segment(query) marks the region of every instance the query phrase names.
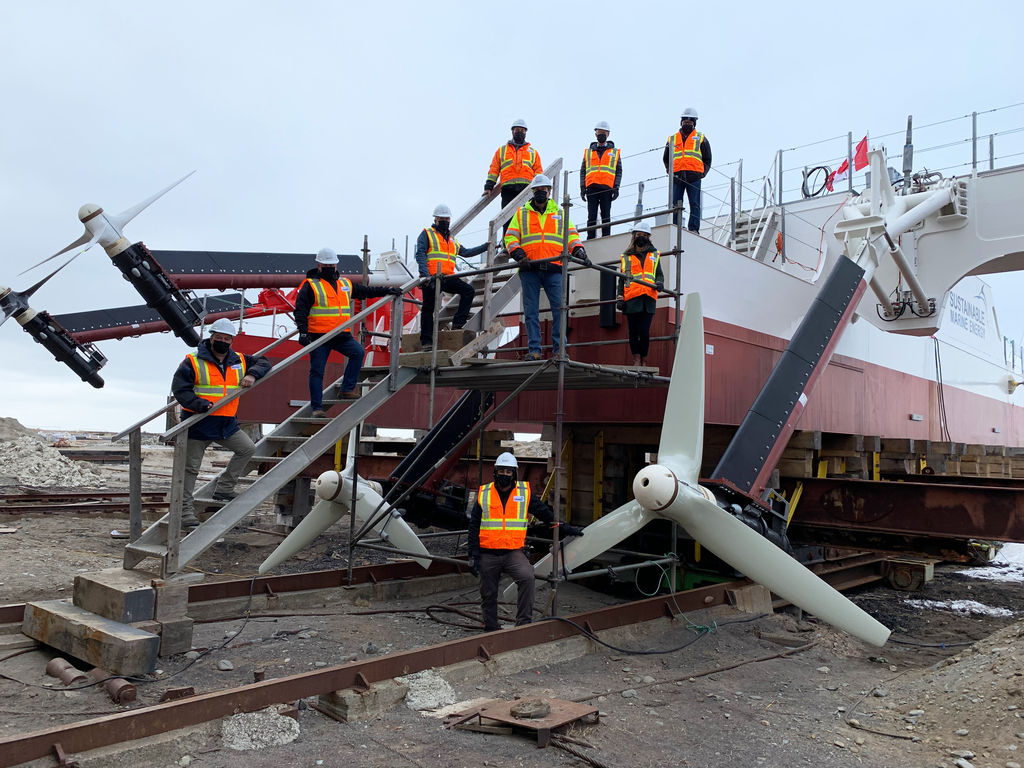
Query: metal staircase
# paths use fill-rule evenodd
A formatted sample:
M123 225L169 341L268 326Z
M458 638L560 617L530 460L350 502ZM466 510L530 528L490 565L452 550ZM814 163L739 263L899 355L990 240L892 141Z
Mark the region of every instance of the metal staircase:
M390 373L380 380L357 401L342 401L326 396L323 404L351 403L342 413L333 418L313 419L309 404L304 405L291 417L256 444L256 452L245 471L249 471L262 464L273 462L274 466L185 537L179 544L176 564L167 564L168 547L169 513L146 529L140 538L125 546L124 568L132 568L148 556L164 560L163 570L177 570L197 557L249 514L259 504L274 494L330 449L362 420L368 417L415 377L416 369L400 367L393 380ZM195 491L197 500L211 492L216 481L210 481ZM336 392L342 379L338 379L327 391ZM317 428L313 435L302 435L311 428Z

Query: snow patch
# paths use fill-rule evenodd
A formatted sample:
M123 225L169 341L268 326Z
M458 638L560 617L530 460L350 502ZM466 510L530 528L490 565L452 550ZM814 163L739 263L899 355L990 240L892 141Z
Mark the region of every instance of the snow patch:
M990 565L983 566L960 571L961 575L979 579L1010 582L1024 582L1024 544L1014 543L1005 543Z
M999 617L1013 617L1013 612L1007 609L987 606L974 600L950 600L944 601L913 599L909 599L904 602L913 607L930 610L945 610L964 615L985 615Z

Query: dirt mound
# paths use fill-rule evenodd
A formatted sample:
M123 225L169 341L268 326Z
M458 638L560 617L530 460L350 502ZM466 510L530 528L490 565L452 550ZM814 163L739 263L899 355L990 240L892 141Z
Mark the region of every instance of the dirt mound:
M33 436L20 435L0 442L0 485L47 487L55 486L96 488L104 485L101 474L92 466L66 458L59 451L44 444Z
M35 431L24 427L17 419L6 417L0 417L0 441L13 440L20 437L31 437L36 439L40 439Z

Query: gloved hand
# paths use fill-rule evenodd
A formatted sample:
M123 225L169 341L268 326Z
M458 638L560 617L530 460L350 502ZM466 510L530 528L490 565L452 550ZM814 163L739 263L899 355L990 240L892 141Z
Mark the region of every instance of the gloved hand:
M527 253L521 247L517 247L509 252L509 256L517 262L521 262L527 259Z
M584 535L584 530L581 526L576 526L562 523L560 527L560 532L563 537L576 537Z
M625 312L625 308L626 306L624 298L620 297L616 299L615 306L616 310L620 312Z
M583 201L587 200L587 194L585 188L581 188L580 192L580 196Z
M201 399L196 407L196 413L204 413L208 412L212 409L213 405L210 401Z
M403 294L402 288L395 286L388 286L386 290L388 295L395 296L399 296Z
M478 558L471 555L468 560L468 567L469 573L475 577L479 575L479 571Z
M304 347L311 343L311 339L307 333L300 333L297 340L300 345Z
M577 246L572 252L572 256L587 266L591 266L591 261L585 250L582 246Z
M663 282L659 281L655 283L656 289L660 292L665 290L665 287Z
M617 187L612 190L611 194L611 198L613 201L616 200L619 195L619 190Z

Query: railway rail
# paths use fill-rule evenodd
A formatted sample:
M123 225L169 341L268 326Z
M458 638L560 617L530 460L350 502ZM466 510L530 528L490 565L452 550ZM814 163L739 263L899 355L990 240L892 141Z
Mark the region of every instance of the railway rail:
M125 491L47 491L40 493L16 493L0 494L0 514L7 515L32 514L69 514L128 513L130 505L129 492ZM142 494L142 511L161 511L167 509L168 501L166 492L150 492Z
M423 670L471 660L488 661L496 654L525 648L573 636L579 631L567 622L543 620L525 626L471 636L434 645L190 697L72 723L0 740L0 768L6 768L39 758L77 753L171 731L227 716L343 689L367 690L374 683ZM460 572L462 568L446 563L435 563L425 572L412 561L353 568L351 581L347 569L243 579L193 585L189 590L189 604L262 594L270 595L303 590L340 588L354 584L373 584ZM728 604L730 592L750 583L745 580L736 580L613 606L565 617L591 633L667 617L671 619L694 610ZM886 557L858 553L819 570L821 577L840 590L879 580L886 574ZM20 621L24 604L0 606L0 622Z

